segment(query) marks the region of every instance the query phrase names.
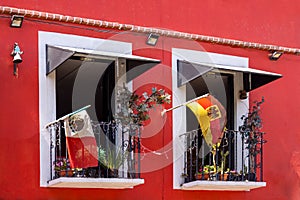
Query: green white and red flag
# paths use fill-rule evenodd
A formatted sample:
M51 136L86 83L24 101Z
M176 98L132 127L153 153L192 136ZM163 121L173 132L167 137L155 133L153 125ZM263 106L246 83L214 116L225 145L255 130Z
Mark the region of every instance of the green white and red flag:
M66 142L70 164L70 168L84 168L98 166L98 150L96 141L91 124L90 118L86 110L81 111L76 113L64 119Z

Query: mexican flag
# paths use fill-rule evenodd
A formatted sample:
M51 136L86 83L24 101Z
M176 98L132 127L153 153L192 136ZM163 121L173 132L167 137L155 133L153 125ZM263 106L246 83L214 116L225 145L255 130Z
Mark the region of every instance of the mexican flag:
M186 106L193 112L199 122L202 133L203 136L207 144L210 146L217 145L215 144L220 143L223 136L227 118L226 115L226 111L222 104L215 98L211 95L206 96L208 97L204 97L187 104Z
M66 118L64 121L65 129L66 141L71 168L84 168L98 166L98 159L97 146L94 134L92 128L90 118L86 110L83 110Z

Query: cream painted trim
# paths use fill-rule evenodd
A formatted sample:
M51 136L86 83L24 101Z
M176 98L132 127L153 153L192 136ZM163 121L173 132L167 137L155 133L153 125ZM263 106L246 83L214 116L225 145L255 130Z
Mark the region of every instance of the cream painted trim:
M241 182L237 181L195 181L187 183L186 183L181 186L182 190L200 190L219 191L249 191L252 189L260 188L262 187L266 187L266 182L255 182L245 181Z
M185 102L186 100L186 89L185 85L178 88L177 85L177 60L184 60L197 63L203 63L223 65L231 66L236 67L243 67L247 68L249 66L248 62L248 58L228 55L206 52L186 49L172 48L172 92L173 98L172 107L174 107ZM173 189L182 189L181 186L184 182L184 180L181 176L184 170L184 165L183 156L184 148L183 141L179 137L179 135L186 132L186 126L185 122L186 116L186 111L184 106L180 109L172 110L173 116L172 122L173 124L173 138ZM244 100L239 100L239 92L243 86L243 79L242 75L237 73L233 73L234 77L234 110L235 130L238 130L238 126L242 123L240 116L248 111L248 106L249 104L248 99ZM238 159L237 166L241 166L241 159ZM242 147L238 146L237 148L239 149Z
M101 51L108 51L117 53L128 54L132 54L132 44L123 42L86 37L81 36L57 33L39 31L38 35L39 69L39 109L40 143L40 187L47 187L47 182L50 178L50 142L50 135L46 129L44 128L46 124L56 119L55 75L55 71L46 76L46 44L56 46L54 45L68 46L76 48L84 48L93 49Z
M48 187L61 188L96 188L117 189L129 189L139 185L144 184L144 179L134 179L106 178L86 178L66 177L62 177L57 179L56 179L49 182Z

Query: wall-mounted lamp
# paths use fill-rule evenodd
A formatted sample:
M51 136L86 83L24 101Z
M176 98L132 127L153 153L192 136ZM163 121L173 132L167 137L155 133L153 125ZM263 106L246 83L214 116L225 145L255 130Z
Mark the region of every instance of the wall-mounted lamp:
M155 46L158 40L159 36L159 35L152 33L150 33L147 39L146 44L153 46Z
M11 23L10 26L16 28L21 28L23 22L24 16L18 15L13 15L11 19Z
M11 56L13 56L14 72L13 74L16 76L18 76L18 72L17 65L22 62L21 54L23 54L23 51L21 51L19 46L17 42L16 44L15 42L13 50L11 53Z
M283 53L284 52L276 51L271 51L269 55L269 59L275 61L279 59Z

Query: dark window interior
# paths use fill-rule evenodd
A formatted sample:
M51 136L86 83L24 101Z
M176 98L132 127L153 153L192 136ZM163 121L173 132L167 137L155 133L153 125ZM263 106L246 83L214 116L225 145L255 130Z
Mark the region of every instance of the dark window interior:
M233 130L234 128L234 93L233 75L229 74L212 73L210 72L204 75L193 80L186 84L186 92L187 100L190 100L196 97L209 93L219 100L222 105L223 105L227 112L227 121L226 128ZM201 128L194 114L190 109L186 109L187 115L187 121L186 119L187 127L187 131L195 130ZM205 142L203 148L202 145L204 140L201 133L201 129L198 132L198 146L202 148L208 150L209 148ZM233 158L229 158L230 162L228 162L226 167L234 166L234 147L232 146L230 150L227 146L226 152L228 150L232 153L229 155ZM210 165L212 159L209 155L204 158L204 165ZM202 163L201 157L197 163ZM224 141L222 141L221 144L222 145ZM195 157L192 159L196 159Z
M188 101L196 97L209 93L219 100L222 105L223 105L227 112L227 123L226 127L229 129L233 129L234 125L234 105L233 82L233 75L229 74L207 73L207 74L197 78L189 82L186 86L186 96ZM188 109L187 118L189 120L196 120L193 113ZM188 127L193 129L189 129L192 130L196 128L192 127Z
M92 121L107 122L113 120L113 116L111 110L112 103L111 98L115 84L115 62L110 60L100 60L82 61L82 59L77 57L73 57L67 60L60 66L56 70L56 115L57 119L63 116L79 109L87 105L93 105L87 110ZM63 156L66 152L65 134L61 134L62 154ZM100 138L96 137L98 145L100 145ZM74 90L76 94L74 98ZM110 141L114 142L114 139Z
M57 118L61 117L78 109L87 105L93 105L88 111L92 120L105 121L113 120L111 109L111 98L115 84L115 62L110 60L104 60L82 61L79 57L74 57L64 62L61 66L56 69L56 112ZM94 116L92 112L93 106L95 104L96 116Z

